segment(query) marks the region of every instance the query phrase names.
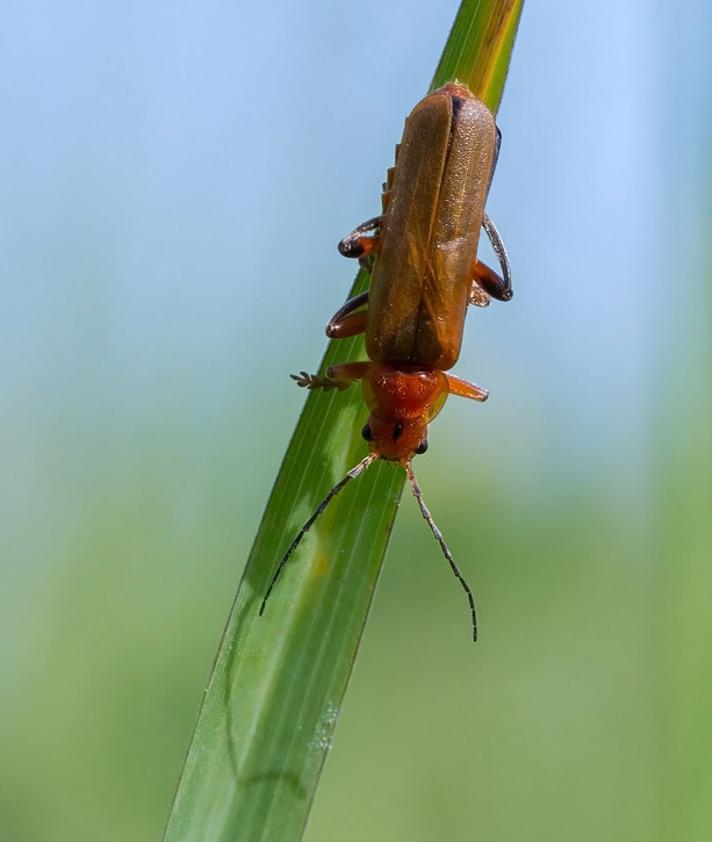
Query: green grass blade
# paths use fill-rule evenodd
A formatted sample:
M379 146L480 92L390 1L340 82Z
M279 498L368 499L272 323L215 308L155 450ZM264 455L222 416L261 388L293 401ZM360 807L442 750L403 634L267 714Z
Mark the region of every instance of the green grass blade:
M434 77L432 87L436 88L455 79L465 83L495 114L499 108L518 25L525 0L463 0L457 15Z
M289 563L261 619L257 612L276 564L298 530L329 489L367 452L360 431L366 416L359 389L310 394L281 467L243 575L210 678L165 833L166 842L193 840L255 842L300 840L331 739L376 584L405 478L401 468L378 462L334 500ZM496 110L501 94L521 3L464 1L458 15L434 81L439 85L455 77L467 83ZM320 370L331 364L364 358L361 338L330 343ZM351 294L366 289L367 276L359 272ZM374 173L374 191L381 177ZM463 641L468 638L463 617Z

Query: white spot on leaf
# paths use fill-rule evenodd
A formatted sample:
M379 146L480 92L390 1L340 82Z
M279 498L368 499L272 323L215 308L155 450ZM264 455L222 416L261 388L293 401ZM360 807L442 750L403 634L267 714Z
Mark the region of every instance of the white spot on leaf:
M332 748L333 735L339 712L338 708L332 704L328 704L323 715L317 724L314 735L309 745L310 750L319 753L328 751Z

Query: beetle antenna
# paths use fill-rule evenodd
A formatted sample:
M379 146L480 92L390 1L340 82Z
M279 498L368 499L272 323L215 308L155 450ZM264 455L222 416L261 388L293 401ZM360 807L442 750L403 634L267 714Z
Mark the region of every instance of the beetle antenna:
M299 545L302 539L335 496L353 479L357 477L367 469L380 455L376 452L371 452L348 472L328 493L311 516L304 524L292 542L276 568L262 601L258 616L263 614L268 599L289 558Z
M471 614L473 640L476 642L478 638L477 618L473 592L465 580L452 555L439 529L433 519L423 498L422 493L410 463L408 462L405 466L406 473L414 496L419 506L422 515L428 524L443 553L449 564L453 573L460 583L467 596Z

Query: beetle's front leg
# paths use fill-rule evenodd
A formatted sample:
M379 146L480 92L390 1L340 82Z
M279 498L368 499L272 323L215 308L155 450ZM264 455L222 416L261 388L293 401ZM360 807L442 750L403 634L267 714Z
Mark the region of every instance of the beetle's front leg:
M368 302L368 290L348 300L334 315L327 324L326 331L327 336L334 339L350 337L365 332L367 309L357 310Z
M449 394L455 395L482 402L486 400L489 394L487 390L451 374L444 372L448 384Z
M363 223L339 242L338 249L341 254L346 257L363 259L372 254L377 252L380 244L380 239L379 235L363 236L368 232L376 230L380 227L382 217L378 216Z
M321 389L328 391L334 389L341 391L349 387L353 382L362 378L371 366L372 362L354 362L333 366L328 368L325 376L313 375L303 371L298 375L291 374L290 376L299 386L310 390Z
M310 374L306 371L302 371L298 374L290 374L290 378L294 380L299 387L310 390L321 389L325 391L329 391L335 389L342 391L350 386L351 382L333 379L327 375L323 376L315 374Z
M363 378L373 364L371 361L360 361L330 366L327 370L327 376L352 383Z

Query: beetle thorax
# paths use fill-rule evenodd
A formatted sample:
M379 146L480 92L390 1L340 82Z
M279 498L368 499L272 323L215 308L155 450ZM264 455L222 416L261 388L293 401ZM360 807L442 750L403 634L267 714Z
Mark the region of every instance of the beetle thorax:
M383 364L374 364L362 380L364 397L371 414L366 428L372 451L377 451L384 459L402 461L410 459L417 452L423 452L427 434L427 425L437 414L444 404L448 394L447 380L442 372L410 366L391 366Z

